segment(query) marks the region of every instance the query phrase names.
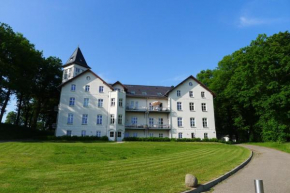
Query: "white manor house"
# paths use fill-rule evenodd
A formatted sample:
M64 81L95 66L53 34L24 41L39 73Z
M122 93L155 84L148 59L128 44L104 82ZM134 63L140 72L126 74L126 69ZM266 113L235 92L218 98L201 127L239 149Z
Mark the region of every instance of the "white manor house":
M103 79L93 72L87 64L79 46L63 66L63 78L62 83L59 87L61 93L59 106L56 132L56 136L108 136L109 140L114 141L120 141L125 137L158 137L181 138L216 138L213 99L214 93L191 75L175 87L133 85L123 84L118 81L113 84L106 83Z

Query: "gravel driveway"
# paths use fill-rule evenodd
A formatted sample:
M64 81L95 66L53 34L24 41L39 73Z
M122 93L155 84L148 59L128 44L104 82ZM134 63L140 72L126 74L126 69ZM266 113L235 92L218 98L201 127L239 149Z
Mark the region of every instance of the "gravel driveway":
M254 179L259 179L263 180L265 193L290 193L290 154L269 148L251 145L239 145L250 149L255 153L251 161L242 169L235 174L219 184L213 187L215 193L255 193Z

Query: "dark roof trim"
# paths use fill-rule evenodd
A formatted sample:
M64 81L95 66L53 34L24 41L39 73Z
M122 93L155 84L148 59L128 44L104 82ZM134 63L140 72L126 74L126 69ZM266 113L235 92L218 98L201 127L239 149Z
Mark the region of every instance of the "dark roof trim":
M128 90L126 86L125 86L119 81L117 81L113 84L111 85L113 86L117 84L120 84L124 89L126 92Z
M92 74L98 78L106 85L112 90L114 90L113 87L106 82L91 70L89 69L86 70L72 78L65 82L59 85L58 87L61 87L65 85L73 80L74 80L80 76L87 72L91 72Z
M169 97L165 96L156 96L158 95L154 96L150 95L152 96L148 95L150 96L144 95L138 95L126 94L127 97L136 98L151 98L162 99L166 99Z
M171 92L176 88L180 86L182 84L189 79L192 79L198 83L205 89L211 93L215 98L216 94L213 92L202 83L196 79L196 78L191 75L189 77L184 80L176 86L169 90L165 95L168 96L170 92Z

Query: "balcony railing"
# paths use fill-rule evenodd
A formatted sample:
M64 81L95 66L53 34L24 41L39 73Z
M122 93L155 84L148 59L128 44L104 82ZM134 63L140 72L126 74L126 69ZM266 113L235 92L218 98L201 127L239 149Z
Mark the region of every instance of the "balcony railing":
M124 126L128 129L171 129L170 125L158 125L160 124L152 125L136 125L131 124Z
M151 108L145 107L131 107L127 106L126 109L126 111L139 111L143 112L147 111L152 112L170 112L170 109L169 108L165 108L164 106L164 108L160 107L149 107Z

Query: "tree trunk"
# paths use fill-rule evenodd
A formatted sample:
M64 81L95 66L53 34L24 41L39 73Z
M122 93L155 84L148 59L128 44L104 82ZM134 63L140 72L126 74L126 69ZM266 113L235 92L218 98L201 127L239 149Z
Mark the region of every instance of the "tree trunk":
M19 125L20 117L21 110L22 108L23 94L24 93L20 93L20 96L18 100L17 116L16 118L15 125Z
M31 126L32 129L36 129L37 125L37 123L39 115L41 108L41 101L39 100L37 100L37 106L35 111L33 117L32 121Z
M5 111L5 110L10 99L11 91L11 89L9 88L6 94L6 95L3 105L1 109L0 116L0 124L2 121L2 119L4 115Z

